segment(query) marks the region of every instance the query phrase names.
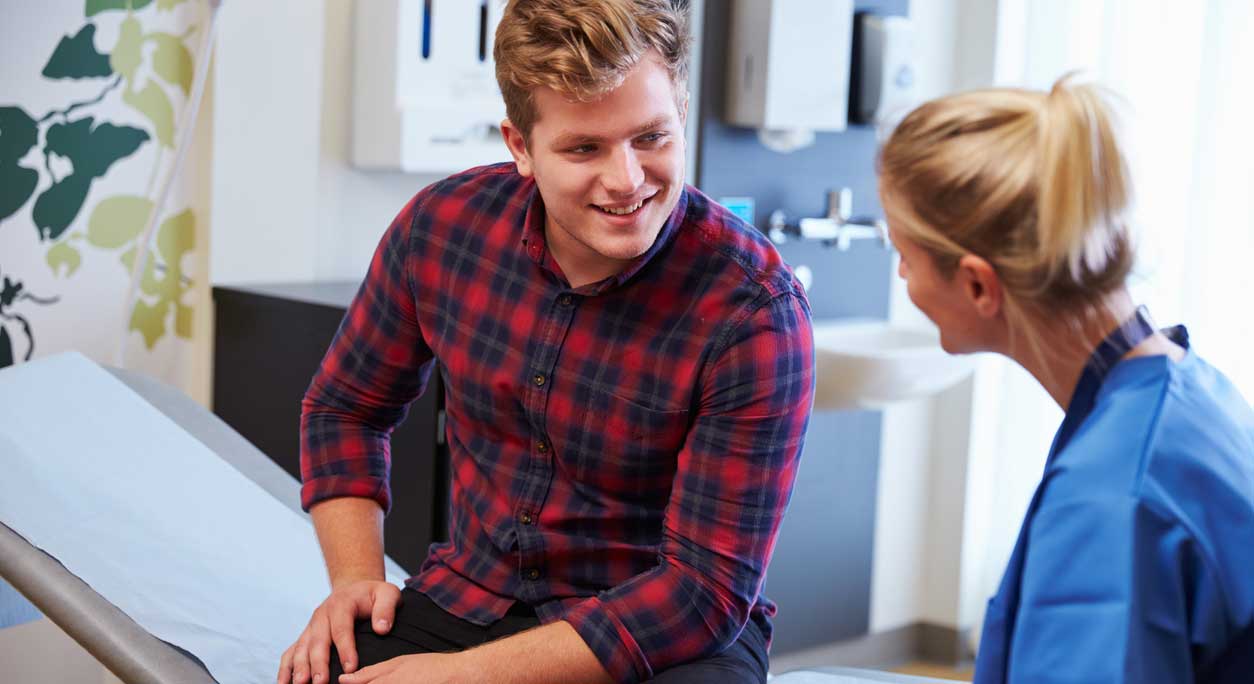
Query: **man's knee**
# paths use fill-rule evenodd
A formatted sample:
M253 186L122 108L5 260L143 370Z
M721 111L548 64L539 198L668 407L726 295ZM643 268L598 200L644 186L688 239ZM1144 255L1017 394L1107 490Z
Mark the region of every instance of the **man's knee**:
M368 619L357 621L354 631L354 639L358 664L356 670L383 662L397 656L413 652L412 646L389 634L380 636L374 632ZM337 682L340 675L344 673L338 649L331 647L330 682Z
M649 684L765 684L767 675L768 659L765 640L756 625L749 623L745 627L738 639L719 654L706 658L677 666L664 671L649 680Z

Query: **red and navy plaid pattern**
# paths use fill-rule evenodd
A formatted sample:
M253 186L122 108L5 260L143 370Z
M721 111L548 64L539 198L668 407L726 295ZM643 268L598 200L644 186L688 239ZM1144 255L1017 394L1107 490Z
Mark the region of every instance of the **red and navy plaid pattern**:
M814 378L811 319L802 288L763 236L694 189L687 188L652 248L617 277L572 290L544 247L544 208L534 183L506 164L475 169L432 185L416 195L390 226L302 405L303 506L339 496L371 497L388 508L389 432L437 366L444 382L452 480L450 542L433 545L420 573L408 582L446 610L479 625L498 620L517 599L533 605L543 621L568 620L619 682L641 681L672 665L714 654L735 639L752 618L769 638L774 605L758 593L792 487L812 399Z

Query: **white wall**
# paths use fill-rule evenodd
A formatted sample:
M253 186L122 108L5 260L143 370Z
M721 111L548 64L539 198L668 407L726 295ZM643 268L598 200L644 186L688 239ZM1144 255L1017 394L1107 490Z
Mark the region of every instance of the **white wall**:
M921 621L963 629L971 628L977 617L968 575L973 551L965 542L968 515L969 439L973 397L980 374L933 398L894 405L883 416L872 577L870 629L873 634ZM909 14L916 27L916 80L921 101L961 89L991 85L998 0L913 0ZM930 322L910 303L904 285L893 269L889 320L900 325L930 326Z
M357 170L350 165L352 90L353 3L348 0L325 0L319 157L316 193L319 203L317 222L318 245L314 263L314 274L317 279L359 279L363 277L378 241L393 218L413 195L441 176Z
M216 284L272 280L308 280L313 278L318 206L315 193L318 170L323 18L320 3L307 0L271 0L267 2L227 2L223 8L214 65L215 91L212 113L215 134L212 167L212 229L211 278Z
M216 87L212 113L214 126L212 279L215 284L361 279L377 242L393 217L414 193L436 178L413 175L360 171L349 166L353 3L348 0L273 0L225 4L215 69Z

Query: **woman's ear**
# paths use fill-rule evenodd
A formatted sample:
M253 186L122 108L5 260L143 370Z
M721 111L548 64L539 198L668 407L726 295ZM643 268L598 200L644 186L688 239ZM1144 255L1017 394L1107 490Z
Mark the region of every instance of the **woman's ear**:
M532 166L526 140L522 133L508 118L501 122L501 132L508 149L513 157L520 175L527 177L532 176Z
M979 316L988 319L994 318L1001 314L1004 294L1002 285L996 272L990 263L981 257L973 254L966 254L959 259L957 276L962 280L964 293L968 298L973 309Z

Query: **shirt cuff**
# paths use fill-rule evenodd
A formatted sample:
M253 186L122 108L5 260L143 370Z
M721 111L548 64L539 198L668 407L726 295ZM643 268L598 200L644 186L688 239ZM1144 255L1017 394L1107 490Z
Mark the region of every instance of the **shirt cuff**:
M378 478L337 475L329 475L309 479L303 483L301 489L301 506L307 513L314 504L327 499L345 497L365 498L374 500L386 514L390 509L390 489L386 480Z
M574 606L563 618L571 625L590 648L613 679L622 684L633 684L649 679L654 673L636 641L625 626L600 598L592 597Z

